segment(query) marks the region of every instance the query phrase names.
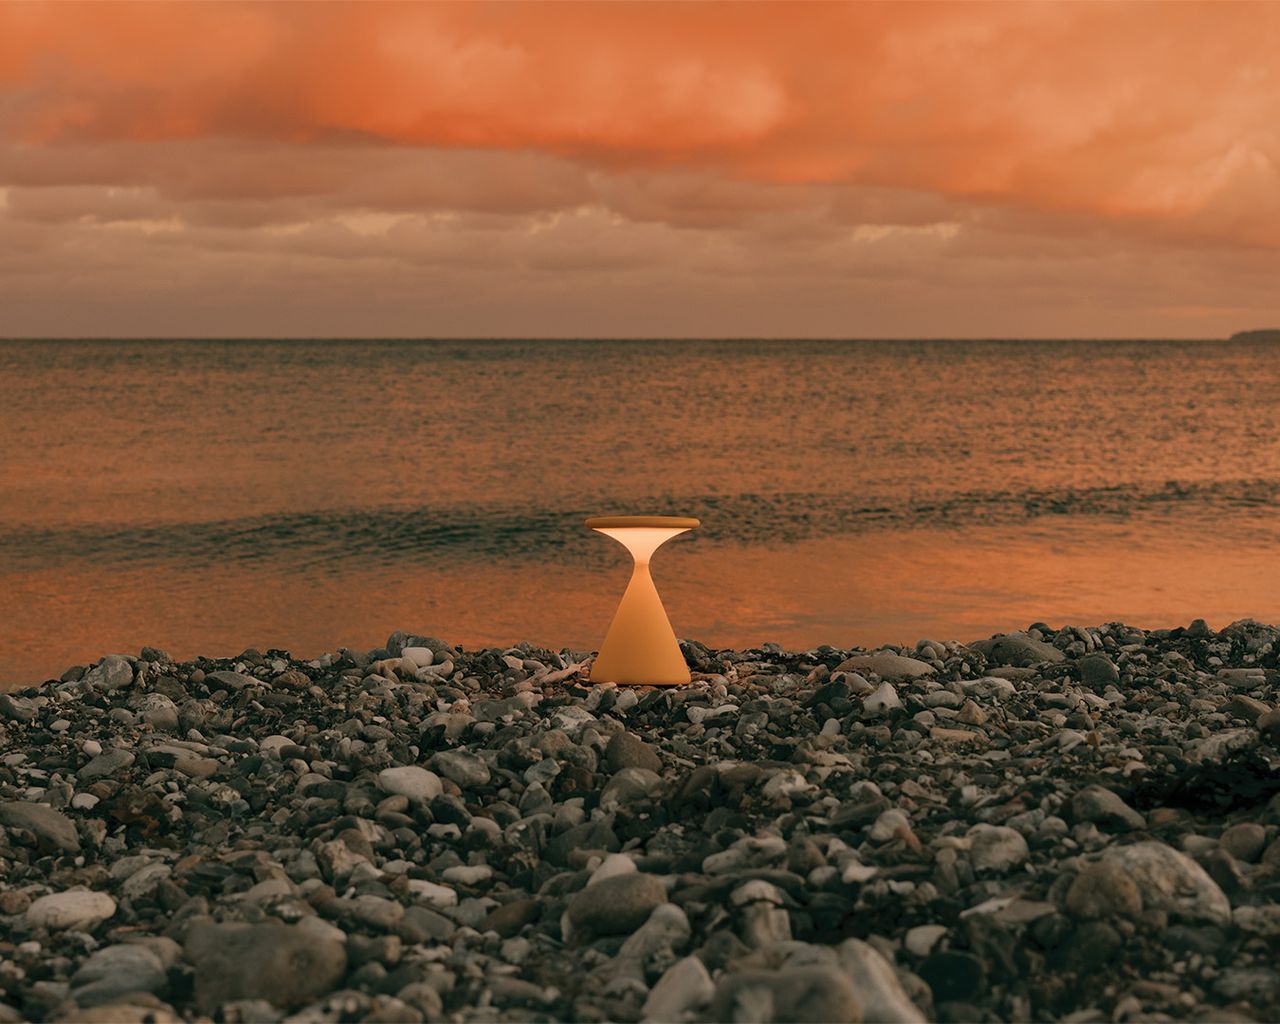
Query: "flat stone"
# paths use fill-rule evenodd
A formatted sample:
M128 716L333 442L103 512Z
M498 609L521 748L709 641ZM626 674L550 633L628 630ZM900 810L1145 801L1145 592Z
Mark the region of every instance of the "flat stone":
M384 769L378 775L378 785L387 793L402 795L418 803L427 803L443 793L443 787L439 778L435 773L417 766L404 766Z
M205 682L210 690L224 688L237 692L251 686L267 686L268 684L263 680L237 672L228 670L221 670L208 673L205 678Z
M475 755L460 751L441 751L432 756L429 763L439 775L451 780L464 790L486 785L490 780L490 770L484 760Z
M1024 632L1013 632L970 644L969 646L983 653L991 664L1000 666L1027 667L1039 664L1062 662L1065 658L1064 653L1051 645L1034 639Z
M108 1003L134 992L160 993L167 986L167 972L164 964L154 951L141 944L120 944L104 947L95 951L84 961L71 978L72 997L79 1006L84 1007Z
M26 921L30 926L51 931L64 930L90 931L99 924L115 914L117 905L115 900L108 894L86 890L70 890L40 897L31 904L26 913Z
M65 814L46 804L17 801L0 802L0 824L29 830L35 835L42 848L76 854L81 848L81 843L74 823Z
M610 772L615 773L625 768L641 768L660 774L663 767L661 758L654 748L630 732L620 730L614 733L605 749L604 755L605 763Z
M970 730L934 726L929 729L930 738L943 743L962 743L978 741L983 738L981 733Z
M839 664L834 671L841 672L873 672L883 680L909 680L935 674L935 668L931 665L919 660L889 651L880 651L869 654L857 655L849 657Z
M210 1013L228 1002L260 999L280 1008L298 1007L328 992L338 984L348 967L345 943L313 928L271 922L262 924L216 923L207 919L195 922L189 927L184 949L186 957L195 966L195 1000L202 1012Z
M133 764L136 758L133 752L122 749L111 749L103 752L94 757L77 772L76 776L79 781L84 782L112 776Z

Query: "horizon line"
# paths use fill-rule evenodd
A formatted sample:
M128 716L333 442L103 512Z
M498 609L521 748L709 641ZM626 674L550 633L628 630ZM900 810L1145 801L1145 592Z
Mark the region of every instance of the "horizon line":
M1239 335L1274 332L1280 336L1280 329L1246 329L1226 336L1171 336L1149 335L1117 336L931 335L645 335L280 335L254 334L216 335L22 335L0 336L0 343L33 342L404 342L426 343L513 342L587 343L594 342L839 342L844 343L899 342L1129 342L1218 343L1243 339Z

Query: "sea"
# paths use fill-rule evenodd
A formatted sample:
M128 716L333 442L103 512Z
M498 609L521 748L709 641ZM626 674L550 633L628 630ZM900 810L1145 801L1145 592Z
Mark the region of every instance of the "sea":
M1175 627L1202 617L1216 628L1243 617L1280 622L1280 348L1262 341L821 341L785 340L95 340L0 341L0 684L36 683L107 654L159 647L180 658L285 649L299 656L378 646L397 628L437 636L468 648L530 642L555 649L598 648L631 571L628 554L582 521L594 514L679 514L702 520L655 555L652 572L677 634L719 648L777 643L791 649L978 638L1040 622Z

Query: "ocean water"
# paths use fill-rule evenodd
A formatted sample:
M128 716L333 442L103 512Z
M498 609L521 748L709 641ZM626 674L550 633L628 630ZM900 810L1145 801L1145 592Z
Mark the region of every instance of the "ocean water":
M654 574L678 635L719 646L911 643L922 637L965 640L1029 624L1123 620L1150 627L1280 616L1280 351L1263 343L1116 342L512 341L160 341L0 342L0 682L34 682L105 653L158 645L181 657L283 647L301 655L379 644L396 627L428 632L471 647L528 640L555 647L598 647L630 569L624 550L581 526L590 513L696 514L704 526L673 541L655 557Z

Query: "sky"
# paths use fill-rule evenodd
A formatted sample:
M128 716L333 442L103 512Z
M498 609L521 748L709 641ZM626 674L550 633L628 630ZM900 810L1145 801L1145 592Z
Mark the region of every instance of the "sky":
M0 336L408 336L1215 337L1280 321L1280 3L438 4L0 3Z

